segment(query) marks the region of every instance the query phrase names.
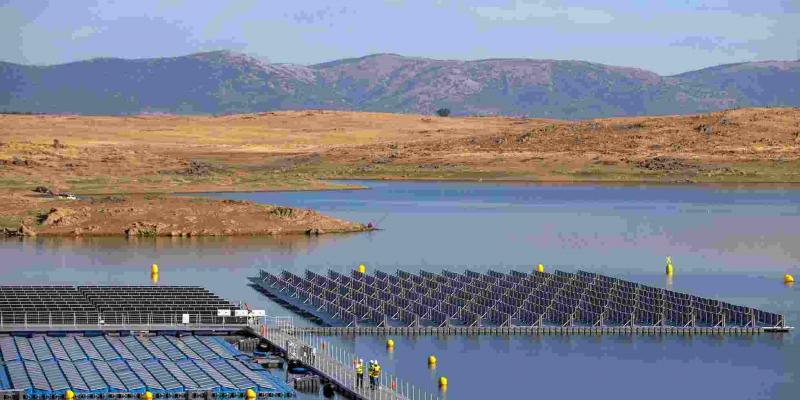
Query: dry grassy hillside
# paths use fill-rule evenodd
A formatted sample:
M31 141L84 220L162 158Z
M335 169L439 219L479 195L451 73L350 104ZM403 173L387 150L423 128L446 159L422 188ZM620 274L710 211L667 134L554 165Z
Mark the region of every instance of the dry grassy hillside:
M314 111L265 113L216 117L178 116L89 117L0 115L0 185L8 189L30 189L38 185L86 193L176 191L308 189L327 186L318 179L331 177L531 179L535 180L720 181L794 182L800 180L797 169L800 152L800 109L741 109L703 115L601 119L574 122L553 120L484 117L447 118L392 114Z
M577 122L503 119L500 129L487 129L465 136L440 135L409 143L398 141L390 144L338 148L328 152L325 157L329 163L356 165L364 174L421 177L429 175L454 177L461 175L488 179L501 177L538 180L584 181L589 180L638 181L757 182L797 182L800 178L800 109L742 109L702 115L600 119ZM485 119L472 120L478 124Z
M20 224L44 234L123 234L132 230L138 235L251 234L298 232L361 231L367 227L297 210L277 214L254 204L232 206L223 202L199 201L152 194L156 192L335 188L325 178L450 179L502 179L556 181L677 182L800 182L800 109L742 109L703 115L601 119L574 122L553 120L484 117L448 118L391 114L317 111L266 113L217 117L179 116L148 116L114 117L0 115L0 226L21 234ZM57 200L32 192L38 185L55 192L70 191L97 197L79 201Z

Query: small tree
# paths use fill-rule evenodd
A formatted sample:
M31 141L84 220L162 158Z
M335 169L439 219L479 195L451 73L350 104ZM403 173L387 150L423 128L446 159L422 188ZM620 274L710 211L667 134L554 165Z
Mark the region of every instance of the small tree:
M436 111L436 114L441 117L448 117L450 114L450 110L447 108L441 108Z

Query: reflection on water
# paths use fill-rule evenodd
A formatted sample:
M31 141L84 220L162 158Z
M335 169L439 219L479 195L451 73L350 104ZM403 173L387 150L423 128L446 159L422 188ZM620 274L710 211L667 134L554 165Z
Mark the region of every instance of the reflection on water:
M800 276L800 191L766 187L755 190L745 187L671 187L444 183L422 182L368 182L372 190L281 193L224 193L211 196L314 208L337 217L378 224L382 231L347 235L211 238L57 238L9 239L0 241L0 280L4 283L31 284L150 284L149 264L159 263L159 284L188 284L204 286L230 299L264 307L273 315L287 312L244 285L247 279L260 269L323 272L329 268L345 272L364 262L368 270L420 269L531 270L541 262L548 271L586 269L649 284L783 313L791 325L800 322L799 288L783 286L783 273ZM346 337L332 339L367 359L381 359L384 371L400 375L435 392L437 377L443 374L449 378L448 398L530 398L536 396L566 398L695 398L794 398L800 390L800 349L797 332L785 335L715 337L703 336L640 336L394 337L394 352L386 352L385 337ZM664 256L671 255L675 271L671 278L664 275ZM434 372L426 368L425 358L434 353L439 361Z

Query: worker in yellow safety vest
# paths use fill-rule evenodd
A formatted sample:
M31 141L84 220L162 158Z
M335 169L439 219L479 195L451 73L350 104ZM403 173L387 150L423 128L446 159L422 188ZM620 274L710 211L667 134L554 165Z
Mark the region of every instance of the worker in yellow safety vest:
M367 374L369 378L370 388L371 389L375 388L374 387L374 380L373 376L374 372L374 368L375 364L374 365L374 360L369 360Z
M357 388L363 388L364 368L363 359L359 359L356 364L355 368L357 377L356 384Z
M377 361L375 361L371 370L370 378L371 384L371 388L374 389L379 386L380 366Z

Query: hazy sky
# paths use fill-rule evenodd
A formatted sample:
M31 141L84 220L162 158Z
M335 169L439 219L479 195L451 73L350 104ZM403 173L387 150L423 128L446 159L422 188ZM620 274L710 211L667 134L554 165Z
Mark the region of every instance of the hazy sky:
M641 67L666 75L723 63L775 59L800 59L800 0L564 0L478 0L462 1L364 0L360 1L264 0L217 1L205 0L0 0L0 60L30 64L54 64L96 57L140 58L182 55L201 51L225 49L236 50L274 62L309 64L376 53L388 53L435 58L470 59L511 57L584 60L615 65Z

